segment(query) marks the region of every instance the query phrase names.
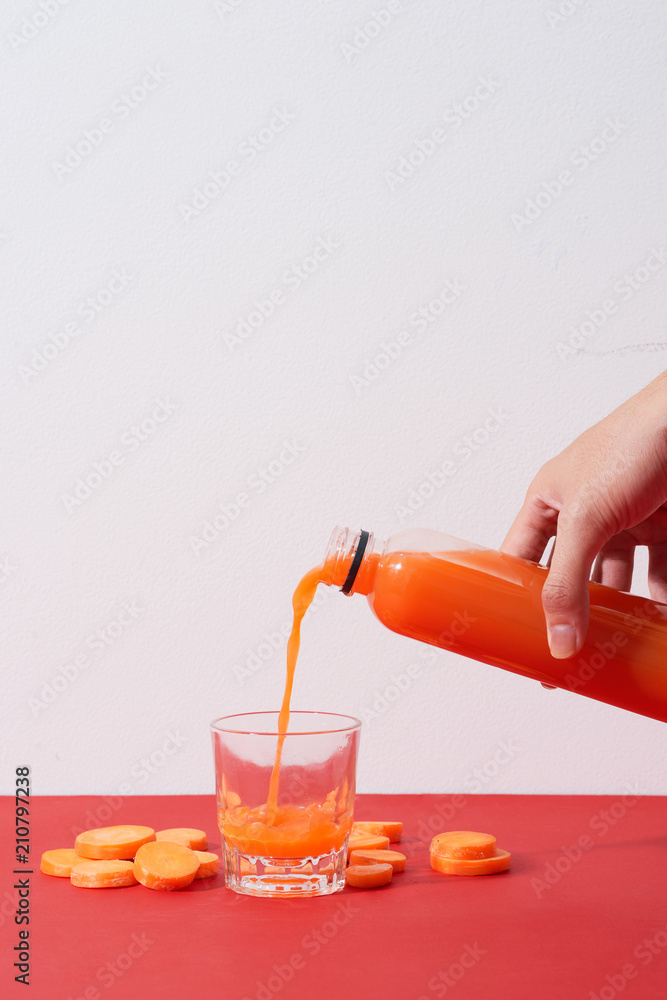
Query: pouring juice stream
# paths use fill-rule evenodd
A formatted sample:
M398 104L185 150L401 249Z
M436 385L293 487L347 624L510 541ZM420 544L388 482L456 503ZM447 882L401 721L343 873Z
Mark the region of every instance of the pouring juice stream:
M300 646L300 632L302 619L314 599L317 587L324 567L321 565L309 571L302 579L295 590L292 601L293 609L293 623L287 645L286 658L286 681L281 709L279 714L278 725L279 734L275 761L271 775L267 800L267 810L270 825L274 825L278 816L278 794L280 766L284 741L289 722L289 712L294 675Z

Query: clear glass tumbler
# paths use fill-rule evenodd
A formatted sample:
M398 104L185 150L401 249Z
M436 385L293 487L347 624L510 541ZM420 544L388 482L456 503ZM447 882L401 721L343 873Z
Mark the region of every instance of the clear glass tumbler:
M216 719L211 725L215 763L218 816L227 885L236 892L260 896L310 896L334 893L344 887L348 835L352 825L360 720L346 715L292 710L287 731L283 738L277 784L270 788L279 742L278 711L239 714Z

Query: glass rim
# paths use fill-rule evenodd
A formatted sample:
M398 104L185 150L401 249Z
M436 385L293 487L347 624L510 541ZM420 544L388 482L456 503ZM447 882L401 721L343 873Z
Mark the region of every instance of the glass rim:
M262 710L253 712L236 713L215 719L210 724L211 732L226 733L233 733L243 735L269 736L276 737L280 735L277 726L277 718L280 714L279 710ZM294 715L327 716L332 718L348 720L350 724L332 728L293 732L288 729L284 736L290 737L322 735L359 730L362 724L360 719L347 714L314 710L290 710L290 718ZM231 722L233 720L247 718L253 716L276 716L276 726L270 730L260 731L248 728L242 729L232 726L223 726L219 723Z

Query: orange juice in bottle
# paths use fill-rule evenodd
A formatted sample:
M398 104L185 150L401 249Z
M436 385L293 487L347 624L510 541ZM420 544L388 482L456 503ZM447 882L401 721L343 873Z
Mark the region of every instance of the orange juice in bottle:
M375 616L391 630L548 684L578 693L660 721L667 721L667 605L590 582L590 623L584 647L573 659L555 659L549 651L540 594L549 571L543 566L426 529L407 529L382 542L368 532L335 528L320 573L321 582L341 588L344 593L365 595Z

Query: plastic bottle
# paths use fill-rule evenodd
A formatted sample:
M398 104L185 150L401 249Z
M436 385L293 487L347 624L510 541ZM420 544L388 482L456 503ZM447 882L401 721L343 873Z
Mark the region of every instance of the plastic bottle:
M549 651L540 594L548 572L544 566L460 540L434 530L408 529L382 542L368 532L335 528L319 575L320 582L339 587L345 594L364 594L376 618L393 631L511 671L667 723L667 606L595 583L590 584L590 624L583 649L571 659L555 659Z

